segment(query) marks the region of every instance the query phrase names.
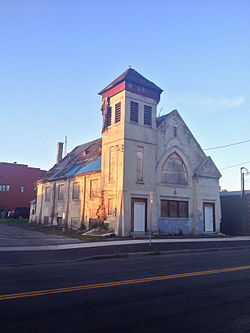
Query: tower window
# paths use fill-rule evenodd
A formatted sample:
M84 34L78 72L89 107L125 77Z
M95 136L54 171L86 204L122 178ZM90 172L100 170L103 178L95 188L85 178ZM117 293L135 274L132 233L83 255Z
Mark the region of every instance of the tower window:
M111 124L111 119L112 111L111 107L109 107L107 108L106 119L106 127L110 126Z
M115 123L119 122L121 119L121 102L120 102L116 104L115 105Z
M177 137L177 127L175 126L174 125L173 132L174 137Z
M138 146L137 147L137 167L136 174L137 172L136 177L137 181L143 181L143 170L144 154L144 147Z
M147 125L151 126L152 122L152 107L148 106L149 105L144 105L144 125Z
M130 121L138 123L138 103L131 101L130 106Z

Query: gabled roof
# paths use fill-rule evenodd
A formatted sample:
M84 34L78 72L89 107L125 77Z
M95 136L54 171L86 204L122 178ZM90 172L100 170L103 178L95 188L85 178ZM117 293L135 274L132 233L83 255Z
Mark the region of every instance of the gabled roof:
M114 87L120 83L124 81L137 84L141 86L155 90L160 92L160 94L163 90L156 85L155 84L144 77L132 68L128 68L125 72L121 74L118 78L113 81L107 86L99 92L99 95L101 95L108 90L109 90Z
M195 173L196 176L212 178L220 179L221 175L218 169L210 156L208 156L203 160L196 170Z
M101 169L101 147L102 139L98 139L93 141L77 146L60 161L56 164L47 172L46 171L45 175L39 180L44 182L47 181L53 181L59 179L63 179L68 178L72 176L86 173L100 171Z
M161 123L168 117L170 117L168 116L172 113L171 112L169 113L156 118L156 125L157 127L160 126Z

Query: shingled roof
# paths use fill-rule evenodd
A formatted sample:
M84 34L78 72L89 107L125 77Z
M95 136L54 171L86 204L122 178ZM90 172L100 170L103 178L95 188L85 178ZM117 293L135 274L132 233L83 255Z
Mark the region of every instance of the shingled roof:
M56 164L47 172L45 174L40 180L41 182L51 181L68 178L72 176L92 172L96 172L101 170L101 150L102 138L77 146L60 161Z
M99 95L101 95L108 90L116 86L120 83L124 81L137 84L141 86L155 90L160 92L160 94L163 90L156 85L155 84L144 77L135 70L131 68L128 68L125 72L121 74L118 78L113 81L107 86L99 92Z

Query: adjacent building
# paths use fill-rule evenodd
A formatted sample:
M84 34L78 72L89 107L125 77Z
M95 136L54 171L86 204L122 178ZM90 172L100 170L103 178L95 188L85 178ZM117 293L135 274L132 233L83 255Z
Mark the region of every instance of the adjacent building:
M13 209L17 207L30 207L30 201L35 199L36 195L36 192L34 187L37 181L45 174L45 170L41 170L37 168L30 167L26 165L15 163L10 163L0 162L0 211L8 211Z
M175 234L180 233L202 233L219 232L221 213L219 191L219 179L221 175L210 157L207 157L183 120L177 110L157 118L157 107L162 91L158 86L141 75L133 69L129 69L98 93L102 98L102 138L79 146L58 162L37 184L37 203L31 220L50 225L63 225L70 228L88 227L93 221L103 220L119 235L128 235L147 232Z
M221 224L221 231L226 234L231 235L250 235L250 191L232 191L228 192L221 192L220 195L222 215Z

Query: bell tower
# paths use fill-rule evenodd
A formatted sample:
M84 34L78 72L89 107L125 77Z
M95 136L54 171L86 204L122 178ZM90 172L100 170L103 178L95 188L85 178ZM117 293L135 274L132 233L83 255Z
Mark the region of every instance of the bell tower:
M134 230L134 222L131 216L131 202L138 197L144 196L146 201L153 187L152 172L155 168L156 144L157 144L156 115L156 111L162 90L152 82L148 80L132 68L129 68L122 74L105 88L98 93L102 96L102 114L103 118L102 135L102 186L109 224L115 231L121 235L127 235ZM145 233L147 227L145 223ZM144 215L147 216L147 210Z

